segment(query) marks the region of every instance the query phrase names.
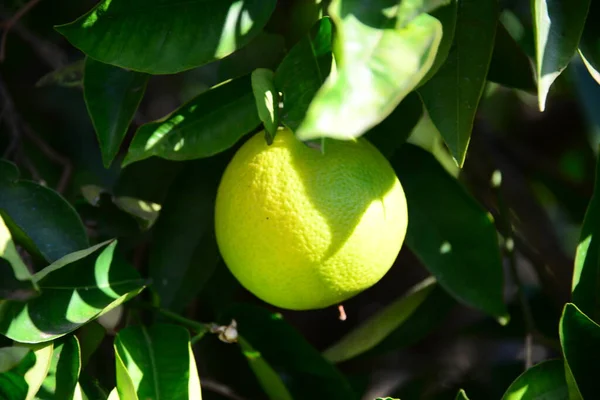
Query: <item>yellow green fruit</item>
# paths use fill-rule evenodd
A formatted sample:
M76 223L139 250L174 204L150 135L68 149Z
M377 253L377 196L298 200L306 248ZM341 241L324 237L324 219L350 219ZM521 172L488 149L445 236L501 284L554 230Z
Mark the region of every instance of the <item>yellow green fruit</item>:
M230 271L244 287L264 301L282 308L297 310L317 309L340 303L377 283L388 271L397 257L404 240L408 221L405 194L393 169L383 155L363 137L353 141L326 140L323 152L298 141L290 130L278 130L272 145L268 146L261 131L241 146L225 170L217 194L215 214L216 237L221 254Z

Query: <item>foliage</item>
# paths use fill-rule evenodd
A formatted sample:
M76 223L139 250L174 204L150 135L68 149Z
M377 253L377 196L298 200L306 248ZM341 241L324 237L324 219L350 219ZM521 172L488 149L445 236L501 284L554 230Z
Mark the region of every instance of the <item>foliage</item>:
M600 351L600 245L596 232L600 223L599 107L600 103L600 4L592 1L516 0L208 0L198 1L134 0L68 1L10 0L0 5L3 35L0 45L0 380L0 399L37 399L329 399L594 399L600 388L596 373ZM410 210L406 243L389 273L379 283L336 308L293 313L262 302L241 287L221 260L214 232L214 205L219 181L231 157L249 136L264 130L268 144L284 125L300 140L327 153L327 140L369 139L388 159L402 183Z

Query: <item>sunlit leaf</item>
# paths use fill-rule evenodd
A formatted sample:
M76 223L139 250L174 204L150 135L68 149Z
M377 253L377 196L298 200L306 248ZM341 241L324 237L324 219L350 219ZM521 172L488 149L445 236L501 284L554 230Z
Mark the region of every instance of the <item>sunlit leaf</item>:
M190 339L188 331L180 326L167 324L159 324L148 327L142 326L132 326L120 330L115 339L115 346L117 377L117 389L120 400L141 399L154 399L163 398L173 400L202 399L197 369L190 343Z
M394 155L391 162L402 184L407 197L409 220L406 243L438 281L451 295L461 302L481 310L497 318L503 323L508 322L508 314L503 299L503 286L504 282L502 265L495 227L489 215L460 185L453 177L449 175L430 153L414 145L406 144ZM438 193L444 193L443 197L432 195L433 188Z
M544 111L549 90L553 83L566 67L574 55L577 49L586 19L590 0L581 0L573 3L567 0L532 0L532 9L534 26L536 50L536 69L538 92L538 102L540 111Z
M258 352L279 375L286 378L284 382L289 392L294 399L314 398L314 388L319 387L319 397L331 400L356 400L358 397L344 376L313 347L301 335L284 320L280 314L270 312L263 308L248 304L235 304L226 310L220 318L224 323L228 323L233 319L237 321L237 328L240 336Z
M305 116L310 103L330 72L332 64L332 24L330 18L326 17L320 20L311 29L289 52L278 67L275 74L275 81L276 89L282 93L283 107L281 111L281 122L293 131L298 128Z
M293 398L284 384L280 376L279 376L262 356L261 353L256 351L243 337L239 337L239 343L244 355L248 361L250 367L254 373L263 389L271 400L292 400Z
M600 319L600 209L600 162L597 161L594 193L589 203L581 231L575 259L572 286L572 302L584 313L598 323Z
M600 84L600 27L597 22L600 17L600 3L598 2L590 1L590 4L584 28L579 44L579 52L591 76Z
M336 363L350 359L373 348L382 341L401 325L409 319L409 318L425 300L436 284L434 279L427 279L409 290L407 294L392 303L365 321L356 328L350 332L332 346L328 348L323 352L323 356L330 361Z
M540 363L527 370L518 377L509 387L502 398L502 400L535 400L539 399L550 400L564 400L568 399L568 389L565 377L565 370L563 360L549 360Z
M62 338L55 342L54 349L47 374L37 395L38 400L72 399L75 393L81 367L81 359L79 343L75 336L71 335Z
M137 130L124 161L123 166L154 156L177 161L187 160L212 156L227 149L232 146L242 137L257 127L260 123L252 90L250 76L244 76L213 88L201 94L162 120L143 125Z
M144 282L137 273L122 257L116 247L117 241L108 245L104 243L64 257L34 275L34 279L41 289L41 295L26 303L8 301L0 304L0 333L16 341L28 343L36 343L58 338L105 313L139 293L144 287Z
M460 389L456 396L455 400L469 400L469 399L466 394L466 392L462 389Z
M224 57L247 44L260 33L275 8L276 0L196 0L172 3L161 0L143 0L123 1L103 0L87 13L70 23L56 27L71 43L92 58L105 63L137 71L153 74L172 74L199 66Z
M427 2L413 1L401 2L395 14L387 8L389 4L383 1L373 2L366 8L360 0L334 0L329 7L329 13L335 24L339 50L336 54L336 71L331 73L310 104L305 119L296 132L299 139L308 140L323 137L350 139L361 135L380 122L392 112L405 96L413 90L432 66L442 37L442 27L440 21L425 13L415 14L415 9Z
M567 383L569 387L569 399L582 399L594 398L597 393L597 383L598 379L594 369L590 368L600 357L600 326L579 310L576 305L568 302L565 306L559 327L560 340L565 360L565 367Z
M18 179L18 170L14 165L6 161L0 160L0 214L11 232L15 241L23 246L32 254L41 254L47 261L52 262L68 254L85 248L89 246L85 229L81 220L71 205L58 193L46 187L33 182Z
M418 89L419 93L432 120L440 132L458 165L463 166L470 139L474 118L485 84L494 44L498 14L498 5L496 0L460 0L457 12L457 18L453 44L444 64L433 78ZM473 34L475 27L478 34Z
M105 64L88 57L85 62L84 89L84 96L88 112L94 126L102 155L104 165L107 169L118 152L131 122L144 95L149 75L131 71Z
M24 400L33 400L43 383L43 382L46 377L52 361L52 357L54 349L54 344L51 342L48 343L38 344L16 344L19 346L23 346L32 350L35 355L35 364L23 375L28 385L27 395Z
M0 299L20 300L23 301L37 294L37 286L32 280L32 275L18 253L9 231L0 214Z
M268 69L260 68L253 71L251 75L252 88L255 99L258 114L265 128L267 134L268 142L271 143L274 137L279 124L279 96L274 83L274 72Z
M29 385L25 379L25 374L36 365L36 355L30 348L19 346L10 347L0 348L0 397L4 400L22 400L26 398L29 389Z

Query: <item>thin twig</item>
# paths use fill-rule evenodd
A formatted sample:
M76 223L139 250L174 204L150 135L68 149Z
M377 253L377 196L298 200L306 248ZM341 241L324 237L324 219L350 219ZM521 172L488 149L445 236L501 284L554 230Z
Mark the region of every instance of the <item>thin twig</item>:
M501 174L499 170L495 170L492 185L496 195L499 212L499 219L498 223L503 226L505 241L504 249L508 257L510 271L516 285L520 304L522 309L526 332L524 343L524 357L525 371L533 366L532 354L533 352L533 336L536 330L532 312L523 288L523 284L519 276L518 271L515 248L514 237L509 211L501 191Z
M49 145L33 131L29 125L23 123L23 132L28 140L30 140L35 146L39 148L46 157L51 161L62 166L63 170L55 191L60 193L64 193L70 180L72 173L72 166L70 160L58 153Z
M209 390L222 396L232 400L246 400L246 399L237 394L235 391L224 384L221 383L208 378L200 378L202 388Z
M209 325L207 324L189 319L178 314L162 308L153 306L154 305L143 303L138 303L137 306L141 308L154 311L174 321L186 326L199 334L208 332L210 329Z
M3 155L4 158L8 158L15 152L19 145L21 138L21 133L19 129L19 119L17 114L11 97L0 75L0 96L1 114L6 123L8 130L11 135L11 140L6 150Z
M3 62L5 59L5 54L6 42L8 34L11 29L16 22L21 18L36 5L41 1L39 0L30 0L19 10L9 19L2 24L4 30L2 36L0 40L0 62Z

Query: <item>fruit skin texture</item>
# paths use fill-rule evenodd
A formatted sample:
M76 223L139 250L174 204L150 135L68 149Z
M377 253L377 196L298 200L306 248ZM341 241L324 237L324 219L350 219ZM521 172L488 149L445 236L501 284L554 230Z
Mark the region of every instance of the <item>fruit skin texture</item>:
M298 141L290 130L278 130L272 145L267 146L263 132L256 134L240 147L225 170L217 194L215 214L216 237L221 254L230 271L245 288L264 301L281 308L296 310L318 309L338 304L377 283L392 266L404 241L408 222L406 198L401 185L392 168L382 154L364 138L353 141L325 140L324 153Z

